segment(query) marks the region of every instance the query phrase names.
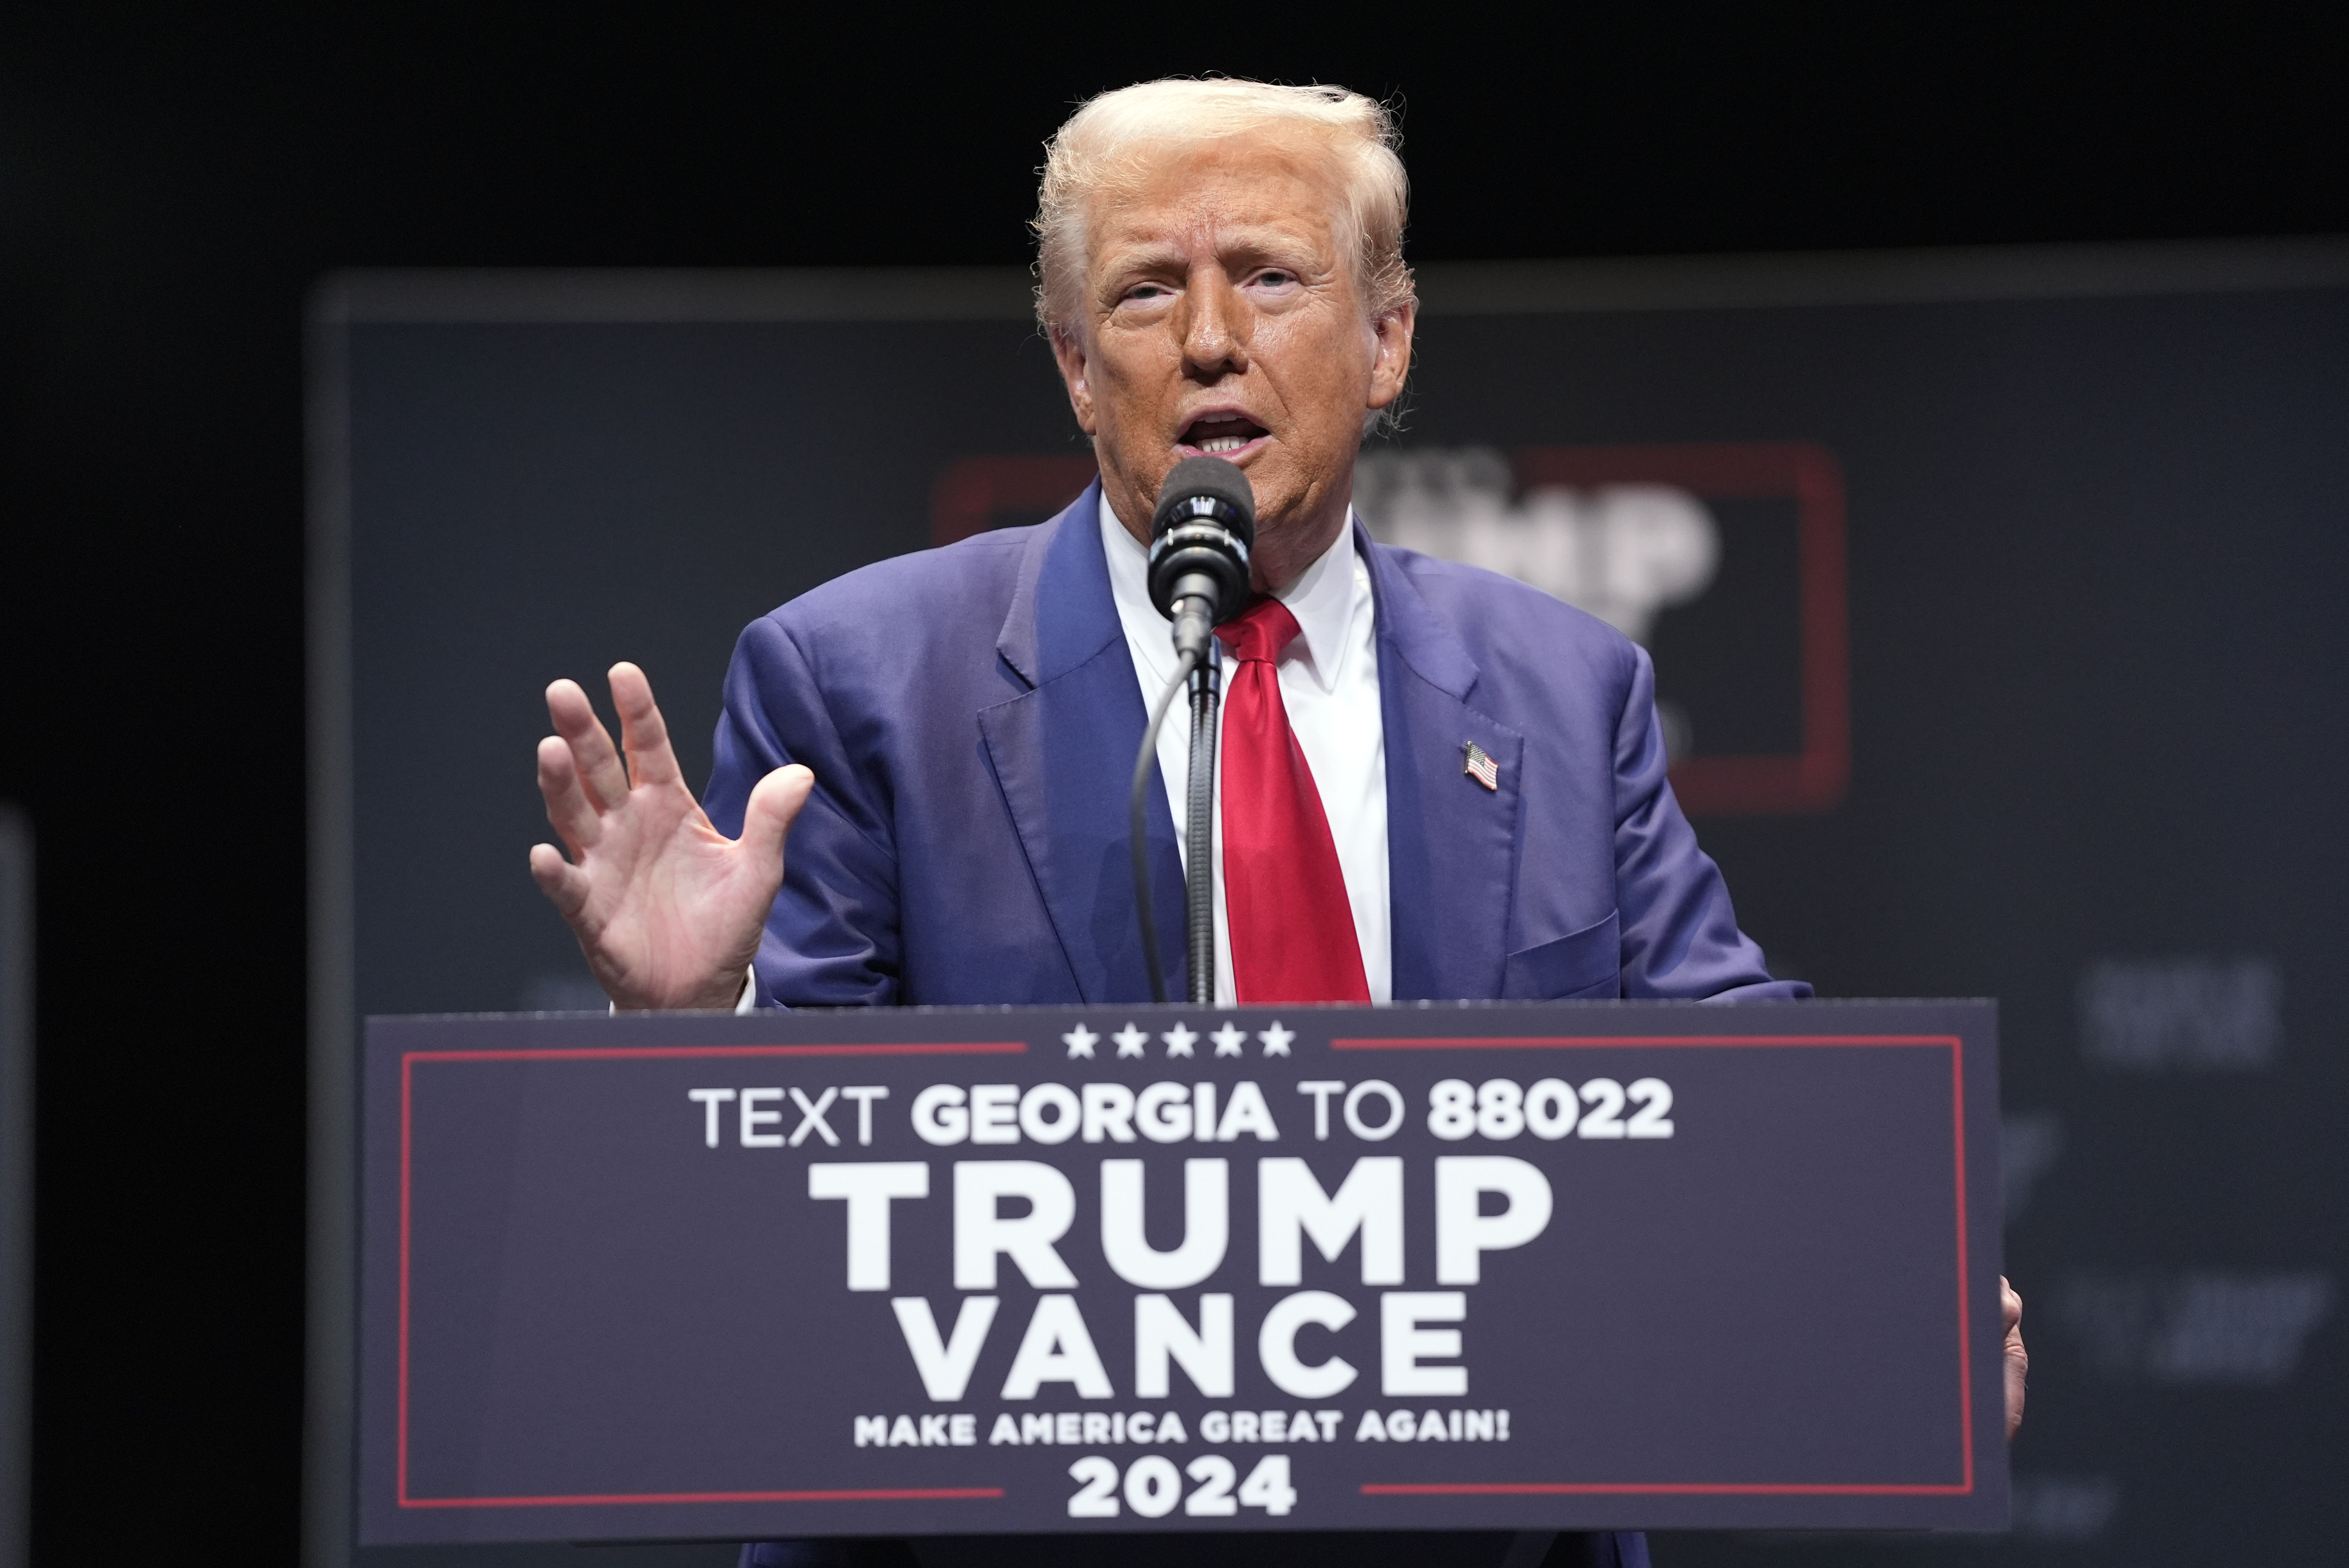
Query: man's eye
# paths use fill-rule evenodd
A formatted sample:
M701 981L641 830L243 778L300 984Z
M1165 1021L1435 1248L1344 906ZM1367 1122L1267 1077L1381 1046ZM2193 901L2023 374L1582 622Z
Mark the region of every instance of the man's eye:
M1257 281L1261 285L1275 288L1286 287L1297 281L1296 274L1281 270L1270 270L1258 274Z
M1127 291L1123 297L1128 301L1143 303L1169 296L1171 291L1157 284L1145 284L1136 285Z

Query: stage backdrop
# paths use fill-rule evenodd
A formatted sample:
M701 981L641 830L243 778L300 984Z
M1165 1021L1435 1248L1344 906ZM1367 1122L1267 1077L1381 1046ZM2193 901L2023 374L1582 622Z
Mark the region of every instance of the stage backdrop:
M1660 1538L1658 1563L1997 1561L2127 1564L2322 1559L2349 1528L2341 1308L2349 1143L2333 1130L2349 1070L2325 987L2349 939L2342 694L2349 678L2349 250L2196 248L1429 268L1407 418L1361 461L1359 504L1382 538L1506 570L1601 615L1653 650L1676 783L1773 967L1837 995L1996 995L2004 1008L2008 1258L2030 1305L2034 1398L2015 1460L2017 1531L2005 1542ZM706 774L721 672L740 624L820 582L871 561L1050 514L1092 471L1016 272L847 274L362 274L323 290L314 335L316 995L313 1540L345 1528L354 1022L364 1013L602 1006L524 862L545 829L532 779L545 682L634 658L650 672L691 775ZM613 1564L730 1561L711 1548L614 1551ZM1833 1345L1803 1347L1835 1377Z

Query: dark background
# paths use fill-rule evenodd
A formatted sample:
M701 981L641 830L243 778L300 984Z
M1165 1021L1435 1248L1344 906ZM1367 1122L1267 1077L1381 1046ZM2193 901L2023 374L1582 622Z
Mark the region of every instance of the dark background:
M2336 232L2349 229L2349 108L2317 9L2083 10L1997 17L1952 7L1888 15L1570 11L1545 33L1483 13L1143 15L1021 12L958 36L932 18L871 16L854 33L812 11L517 19L410 7L298 24L253 14L98 18L10 7L0 47L0 646L7 672L0 791L27 811L41 849L36 1561L157 1555L268 1563L296 1556L300 1443L304 1012L302 300L321 273L349 265L1019 263L1040 140L1081 95L1172 69L1327 79L1405 98L1415 257L1438 259Z

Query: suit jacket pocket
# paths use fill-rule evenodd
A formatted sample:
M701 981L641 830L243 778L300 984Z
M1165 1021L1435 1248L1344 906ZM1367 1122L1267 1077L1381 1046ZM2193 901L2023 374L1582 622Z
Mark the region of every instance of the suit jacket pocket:
M1572 934L1507 954L1501 996L1509 999L1614 998L1619 995L1619 917L1612 911L1603 920Z

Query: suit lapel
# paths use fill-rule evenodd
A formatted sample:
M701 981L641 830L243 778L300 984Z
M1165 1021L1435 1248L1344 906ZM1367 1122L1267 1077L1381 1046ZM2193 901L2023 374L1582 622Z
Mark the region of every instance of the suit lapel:
M1033 531L998 652L1031 689L978 715L989 760L1081 998L1089 1002L1146 1000L1148 985L1134 908L1127 805L1132 772L1146 719L1142 694L1113 603L1099 533L1097 482L1060 516ZM1184 882L1172 818L1161 779L1153 769L1148 809L1153 902L1171 996L1184 994Z
M1376 608L1386 772L1393 998L1496 998L1502 992L1515 881L1525 746L1522 735L1470 706L1479 669L1458 636L1433 612L1385 547L1373 545L1357 525L1357 545L1370 562ZM1489 790L1464 771L1464 747L1473 741L1497 763L1497 789Z

